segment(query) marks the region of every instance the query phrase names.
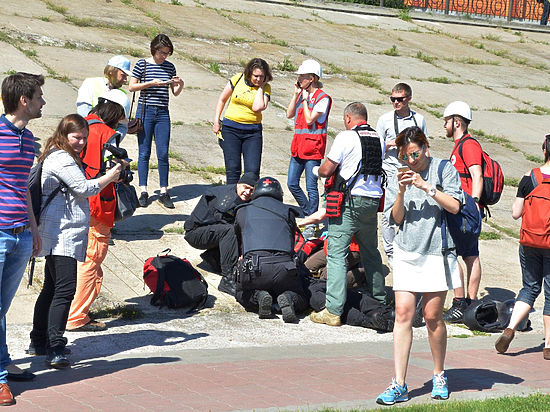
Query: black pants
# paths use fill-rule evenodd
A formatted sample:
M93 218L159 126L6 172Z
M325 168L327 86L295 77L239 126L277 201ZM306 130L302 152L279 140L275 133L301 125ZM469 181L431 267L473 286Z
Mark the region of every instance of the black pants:
M219 248L220 252L220 263L223 276L228 276L232 274L233 268L237 262L238 258L238 245L236 235L232 224L217 224L197 227L186 232L184 239L193 247L199 249L208 249Z
M235 298L245 309L255 311L258 309L258 304L255 291L262 290L269 292L275 300L282 293L288 293L292 299L296 313L303 312L307 307L307 297L303 287L302 275L290 257L288 261L284 262L270 263L262 263L262 257L269 258L274 255L267 252L258 252L259 256L259 270L249 276L240 276L241 281L237 282L237 290ZM251 255L249 254L244 257L245 259Z
M62 348L66 345L67 339L62 335L64 334L69 313L70 306L74 296L76 288L77 272L77 262L74 258L65 256L49 255L46 259L44 275L45 275L43 287L35 304L33 322L33 328L30 334L32 344L36 347L46 347L50 349L57 349Z

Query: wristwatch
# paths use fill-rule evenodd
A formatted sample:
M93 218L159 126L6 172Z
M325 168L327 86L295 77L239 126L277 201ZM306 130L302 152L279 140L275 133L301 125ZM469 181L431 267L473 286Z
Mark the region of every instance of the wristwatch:
M480 197L473 197L474 201L479 204L480 199L478 198Z
M434 197L436 193L436 188L432 186L431 186L429 190L427 191L427 195L431 196L429 197Z

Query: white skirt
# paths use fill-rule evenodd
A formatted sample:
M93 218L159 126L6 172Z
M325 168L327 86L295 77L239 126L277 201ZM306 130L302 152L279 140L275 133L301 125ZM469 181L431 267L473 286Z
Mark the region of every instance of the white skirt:
M401 291L420 292L436 292L454 289L461 286L457 257L455 251L448 253L445 260L443 256L429 255L424 255L414 252L408 252L400 249L394 241L393 248L393 290Z

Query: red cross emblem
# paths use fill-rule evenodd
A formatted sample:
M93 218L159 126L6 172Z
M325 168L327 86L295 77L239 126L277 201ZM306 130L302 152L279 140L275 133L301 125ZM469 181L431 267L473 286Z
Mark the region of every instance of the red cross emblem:
M264 183L267 185L269 185L274 182L272 181L268 178L267 177L264 181Z

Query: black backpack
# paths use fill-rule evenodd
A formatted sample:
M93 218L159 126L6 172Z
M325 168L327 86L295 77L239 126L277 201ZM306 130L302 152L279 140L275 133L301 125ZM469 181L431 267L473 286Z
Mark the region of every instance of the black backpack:
M47 198L42 206L42 185L41 181L43 165L43 162L39 162L31 168L27 181L33 212L37 226L39 223L41 213L46 207L61 190L64 185L61 183Z
M155 306L166 306L170 308L185 308L187 313L198 310L203 307L208 296L208 285L203 277L191 264L187 259L182 259L169 254L171 249L166 249L156 256L148 259L144 265L144 281L153 293L151 300L151 304Z

